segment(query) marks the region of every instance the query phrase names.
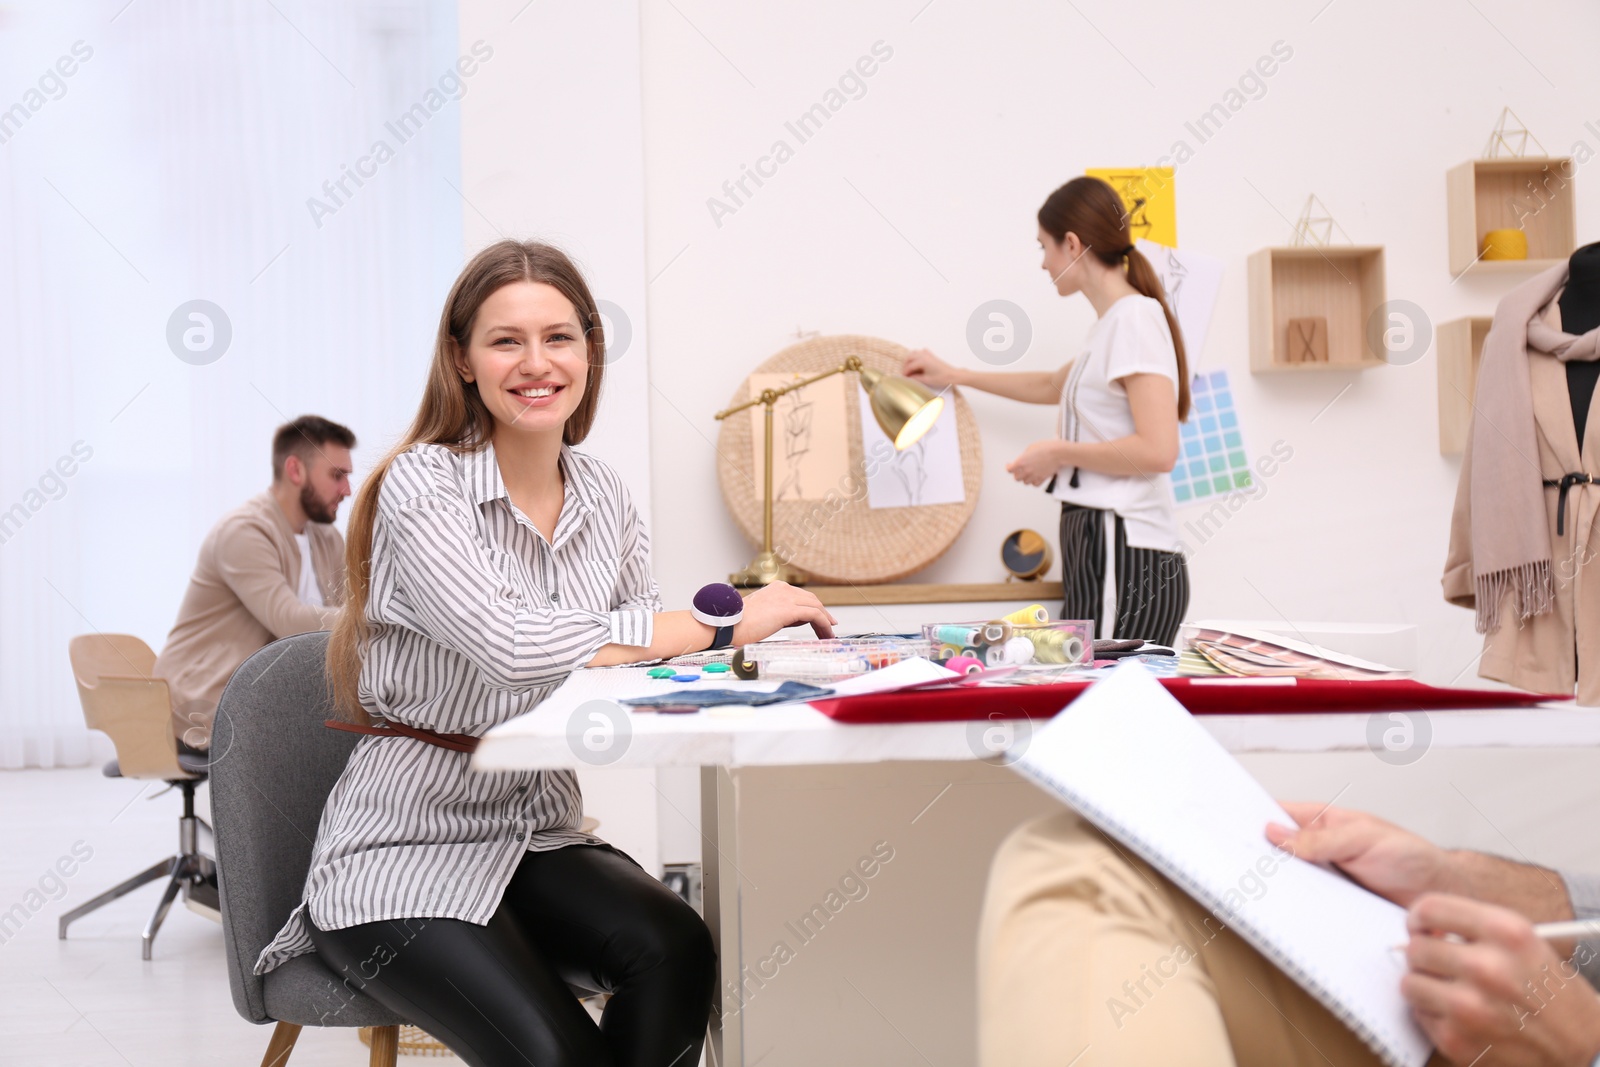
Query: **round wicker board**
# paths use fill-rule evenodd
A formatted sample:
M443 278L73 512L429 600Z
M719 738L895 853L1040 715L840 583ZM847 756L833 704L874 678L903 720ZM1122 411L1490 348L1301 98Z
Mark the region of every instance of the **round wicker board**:
M820 583L871 584L900 580L930 565L949 548L975 511L981 482L982 456L978 426L965 399L953 388L946 396L954 399L965 496L961 503L872 509L868 503L861 427L852 405L865 396L854 373L841 374L848 399L846 425L851 473L822 499L774 501L773 536L775 551ZM746 411L722 421L718 442L718 475L725 503L744 535L759 549L762 536L762 503L752 445L752 417ZM752 373L785 373L814 374L840 366L849 355L857 355L866 367L898 375L907 349L890 341L855 334L812 338L787 348L760 364ZM729 401L729 407L750 398L747 378ZM782 457L781 423L774 439L775 455Z

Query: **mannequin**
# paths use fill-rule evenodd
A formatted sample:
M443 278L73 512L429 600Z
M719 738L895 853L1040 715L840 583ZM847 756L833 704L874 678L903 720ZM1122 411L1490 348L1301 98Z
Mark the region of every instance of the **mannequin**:
M1475 629L1484 636L1484 650L1477 664L1480 676L1541 693L1576 692L1581 705L1600 706L1600 520L1600 430L1585 436L1600 390L1600 242L1585 246L1514 288L1501 299L1482 349L1467 452L1461 469L1442 584L1447 601L1475 611Z
M1568 281L1558 301L1562 329L1569 334L1580 335L1600 326L1600 241L1578 249L1570 258ZM1584 434L1588 413L1600 376L1600 361L1572 360L1567 363L1565 369L1580 453L1585 445Z

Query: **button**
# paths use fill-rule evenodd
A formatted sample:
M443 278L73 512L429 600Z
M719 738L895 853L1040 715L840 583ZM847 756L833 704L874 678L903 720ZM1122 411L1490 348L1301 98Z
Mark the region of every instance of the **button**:
M549 595L553 603L554 602L559 601L559 592L553 592Z
M514 840L518 842L522 842L525 838L525 833L518 831L514 836Z
M521 793L525 793L529 787L526 784L516 786L516 792Z

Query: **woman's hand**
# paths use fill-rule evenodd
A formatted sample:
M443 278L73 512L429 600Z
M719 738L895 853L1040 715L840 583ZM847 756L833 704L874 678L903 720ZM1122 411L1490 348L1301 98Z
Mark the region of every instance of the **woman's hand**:
M760 641L787 627L809 622L818 638L831 638L837 619L827 611L815 594L780 581L754 591L745 600L742 620L734 627L733 642L737 646Z
M1063 465L1060 454L1061 441L1052 439L1033 442L1014 460L1005 468L1015 479L1031 486L1041 485L1058 472Z
M1281 802L1283 807L1302 827L1297 831L1277 824L1268 824L1265 835L1271 843L1313 863L1332 863L1370 891L1407 908L1425 892L1453 889L1454 881L1450 853L1421 837L1367 813L1304 802Z
M920 349L910 352L904 359L902 371L904 376L921 383L936 391L959 384L962 373L959 369L942 360L927 349Z

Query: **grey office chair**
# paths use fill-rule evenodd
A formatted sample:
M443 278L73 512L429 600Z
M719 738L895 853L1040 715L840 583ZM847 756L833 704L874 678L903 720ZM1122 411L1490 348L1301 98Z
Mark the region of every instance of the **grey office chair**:
M359 736L325 728L324 720L333 716L323 668L329 633L319 631L281 639L260 650L236 670L222 695L212 732L210 775L226 958L234 1004L241 1015L255 1023L277 1022L262 1067L283 1067L303 1025L372 1027L371 1067L395 1067L399 1025L408 1022L335 977L315 953L298 956L263 976L252 974L257 958L301 900L319 820L328 796Z

